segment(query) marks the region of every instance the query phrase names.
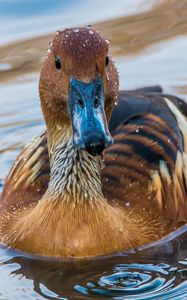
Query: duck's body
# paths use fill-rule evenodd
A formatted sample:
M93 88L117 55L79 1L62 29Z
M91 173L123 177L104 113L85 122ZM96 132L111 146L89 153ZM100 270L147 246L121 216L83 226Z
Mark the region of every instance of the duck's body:
M187 146L186 142L187 130L186 115L187 105L178 98L144 90L130 92L120 92L118 105L114 108L109 124L109 129L115 142L105 150L102 157L90 155L87 151L78 149L73 145L72 132L65 121L51 124L46 116L48 131L38 137L24 149L15 162L6 180L1 201L0 230L0 238L2 242L14 248L29 252L55 256L82 257L104 254L127 250L149 242L155 241L187 222L187 204L186 193L187 171Z

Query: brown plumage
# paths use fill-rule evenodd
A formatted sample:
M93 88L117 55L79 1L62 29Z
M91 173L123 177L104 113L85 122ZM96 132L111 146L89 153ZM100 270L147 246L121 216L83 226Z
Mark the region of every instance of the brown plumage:
M108 43L94 28L83 28L67 29L61 32L57 32L49 48L47 56L42 68L39 87L41 103L47 130L28 145L17 158L7 177L1 198L0 231L0 238L2 242L11 247L34 253L64 257L83 257L124 251L142 244L157 240L185 223L187 219L187 202L186 195L187 173L187 124L186 119L187 105L176 97L162 94L158 87L119 93L118 105L114 105L118 94L118 75L111 58L109 58L109 66L105 65L108 54ZM77 149L73 146L71 125L66 106L67 97L69 92L69 82L71 75L83 82L91 82L98 74L102 77L106 116L109 122L109 129L115 142L105 150L101 157L91 155L84 150ZM62 70L56 70L54 59L59 56L62 60Z

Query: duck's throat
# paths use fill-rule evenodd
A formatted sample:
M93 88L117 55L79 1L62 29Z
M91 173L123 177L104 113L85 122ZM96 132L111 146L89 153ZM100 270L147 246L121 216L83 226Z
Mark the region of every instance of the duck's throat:
M80 257L91 256L123 250L131 247L131 243L129 242L127 232L131 232L131 228L128 225L124 211L117 207L112 207L104 198L101 187L100 175L101 161L99 157L94 157L90 155L85 151L79 151L73 145L72 138L66 134L63 138L55 139L56 143L49 144L50 156L50 166L51 170L49 186L46 192L38 203L33 207L23 212L16 218L12 227L12 221L6 225L6 233L8 227L11 233L3 236L3 242L15 248L30 252L56 256L68 256Z
M50 149L50 180L48 189L46 193L47 197L57 198L66 201L70 199L76 202L85 201L92 201L98 199L104 199L104 197L101 188L100 172L101 166L101 159L98 157L94 157L89 154L83 150L78 150L74 147L72 139L71 133L59 138L58 141L56 141Z

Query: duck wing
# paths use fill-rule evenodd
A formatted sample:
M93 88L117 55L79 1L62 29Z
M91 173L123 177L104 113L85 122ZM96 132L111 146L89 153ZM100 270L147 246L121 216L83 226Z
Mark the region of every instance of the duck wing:
M39 200L45 192L48 186L50 170L47 144L47 140L46 131L40 135L32 140L23 150L17 158L14 163L6 179L4 187L2 192L1 199L1 210L15 210L23 208L38 202Z
M139 90L130 92L121 91L118 105L114 109L109 125L110 130L114 139L114 144L105 150L104 160L105 164L102 172L103 190L105 197L112 203L117 203L122 206L127 205L137 209L137 211L144 209L148 211L154 207L155 213L163 217L174 228L187 222L187 201L186 197L187 175L187 103L176 97L159 93L152 93Z

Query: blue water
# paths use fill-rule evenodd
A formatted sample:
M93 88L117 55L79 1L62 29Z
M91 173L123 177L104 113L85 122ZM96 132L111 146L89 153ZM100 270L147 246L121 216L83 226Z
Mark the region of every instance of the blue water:
M185 250L187 243L186 234L181 236L159 248L155 247L137 253L129 254L123 254L106 258L103 257L92 260L73 261L58 261L33 257L3 248L0 251L0 299L101 299L114 299L118 300L127 299L158 299L162 300L167 299L186 299L187 291L187 262Z
M102 257L90 260L75 261L51 260L14 251L2 246L0 250L0 300L29 299L122 299L174 299L187 299L187 231L185 227L167 238L146 248L141 248L135 253L125 253L109 257ZM0 105L0 188L2 188L7 173L14 160L29 140L43 130L44 124L39 104L38 91L37 87L39 74L34 67L39 65L38 61L31 61L31 57L40 52L40 45L26 43L29 38L41 37L58 29L79 24L91 24L105 20L117 19L123 16L133 16L131 23L124 23L124 34L128 33L126 27L136 21L138 13L152 10L156 1L140 0L101 1L97 0L92 2L84 0L71 1L3 0L0 3ZM117 55L114 48L114 58L120 74L120 87L126 89L155 84L161 84L166 92L176 94L187 100L187 67L186 58L187 40L186 23L184 22L181 31L170 38L166 37L154 43L150 42L146 47L142 48L143 35L138 43L134 39L131 43L136 43L136 52ZM155 24L160 25L160 15L154 15L153 19L143 18L142 22L146 28ZM171 22L176 22L175 9L166 11L172 15ZM168 23L168 28L160 28L160 35L165 36L165 32L173 25ZM129 46L121 42L120 47L124 49ZM186 1L180 0L171 3L181 3ZM15 64L14 74L10 72ZM140 33L137 27L137 40ZM20 40L24 43L19 46ZM3 48L9 44L9 48ZM115 35L119 35L116 30ZM149 35L144 38L149 39Z

